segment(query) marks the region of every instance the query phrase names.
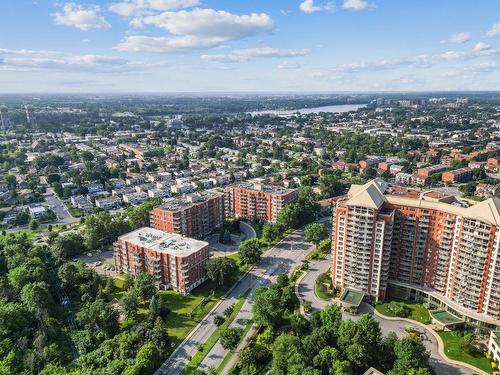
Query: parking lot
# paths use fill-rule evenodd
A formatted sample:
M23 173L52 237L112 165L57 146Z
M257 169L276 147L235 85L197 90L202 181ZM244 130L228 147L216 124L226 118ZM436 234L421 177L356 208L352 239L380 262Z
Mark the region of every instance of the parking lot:
M91 252L85 254L79 257L78 259L84 262L89 268L93 268L99 274L105 276L112 277L116 277L117 273L114 269L113 254L113 250L108 251L100 252L99 251Z

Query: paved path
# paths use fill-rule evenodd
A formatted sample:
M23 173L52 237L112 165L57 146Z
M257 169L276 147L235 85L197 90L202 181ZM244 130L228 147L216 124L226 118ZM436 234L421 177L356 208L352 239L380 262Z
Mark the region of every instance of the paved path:
M297 288L300 300L306 300L311 302L311 307L313 311L321 310L331 302L320 299L314 292L314 286L317 276L326 271L330 266L329 260L323 260L319 261L311 261L310 266L311 272L299 280ZM429 361L436 374L443 375L471 375L477 373L465 367L447 363L438 350L438 343L435 337L427 330L424 335L424 343L431 356ZM370 305L363 302L360 308L360 315L353 315L343 312L343 319L351 319L355 321L359 319L362 314L371 314L379 323L382 335L386 336L390 332L394 332L400 339L407 335L405 328L412 324L402 320L390 320L374 314L374 308Z
M282 241L266 252L259 263L240 279L226 297L222 299L192 332L179 346L173 354L162 365L154 374L159 375L178 375L188 362L187 358L195 354L199 345L207 340L216 329L213 319L217 315L222 315L224 310L232 304L249 289L253 289L258 286L270 283L271 278L283 272L288 272L301 262L313 245L304 242L304 229L293 232ZM218 367L227 352L223 348L215 346L201 365ZM251 316L251 308L241 310L234 320L246 319ZM248 300L250 304L253 299L253 293L250 293Z

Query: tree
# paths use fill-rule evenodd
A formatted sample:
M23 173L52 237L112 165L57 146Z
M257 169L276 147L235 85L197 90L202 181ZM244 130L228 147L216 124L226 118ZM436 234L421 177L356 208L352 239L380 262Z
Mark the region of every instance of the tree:
M34 282L26 285L22 288L21 295L21 300L32 313L36 312L39 309L43 309L49 312L54 313L56 305L52 296L49 290L49 286L44 282Z
M66 259L69 259L79 255L85 252L84 239L79 233L71 232L66 234L58 236L54 241L50 248L55 257Z
M135 317L135 315L139 306L138 295L136 290L135 289L131 289L124 293L120 300L120 305L123 310L127 316L127 317L131 318Z
M326 328L331 332L336 334L342 321L342 314L340 308L334 304L330 304L325 307L320 313L321 322L325 328Z
M76 318L77 322L94 335L99 340L109 339L119 332L118 315L117 311L111 306L102 300L97 300L83 305L80 311L77 313Z
M259 344L254 344L246 347L239 353L237 361L237 367L241 369L250 367L251 366L258 366L267 362L271 355L271 353L267 347Z
M408 374L410 370L414 369L415 370L421 368L429 368L429 353L427 351L420 338L413 336L408 336L396 342L394 350L396 359L392 370L388 372L388 375L404 375Z
M224 323L225 319L223 316L218 315L214 317L214 324L218 327L219 327Z
M474 335L470 332L464 332L459 339L458 344L459 347L462 352L470 352L473 347Z
M240 243L238 251L241 262L245 264L253 264L260 260L261 254L262 252L260 246L259 240L255 238L243 241Z
M280 235L282 231L282 228L277 224L269 223L265 223L262 228L262 236L266 241L271 242L277 239Z
M208 278L213 281L217 285L225 285L238 270L236 263L233 259L226 257L219 257L211 259L207 262L206 270Z
M150 273L142 272L134 279L134 288L137 292L138 296L142 298L144 301L148 300L156 294L156 288L153 283L153 277Z
M343 187L339 180L335 175L331 174L323 175L319 178L319 186L322 194L325 199L328 198L339 195L343 192Z
M36 231L38 229L39 225L37 220L31 220L29 224L30 230Z
M254 297L254 302L252 306L253 316L256 323L267 326L276 327L281 322L284 310L281 304L281 294L278 288L272 286L270 287L260 287L255 290Z
M140 370L140 374L152 374L159 366L161 362L161 358L160 353L158 349L154 343L148 342L141 346L137 353L136 360L136 366L138 366Z
M306 363L306 359L301 351L300 343L300 339L295 336L284 334L277 337L272 347L272 362L271 373L274 375L286 375L290 373L290 367L295 363Z
M233 350L237 347L241 337L242 331L240 328L225 328L227 329L223 330L220 337L221 343L224 349L229 350Z
M290 281L290 280L287 273L280 273L277 278L276 282L279 287L282 288L283 288L289 285Z
M311 242L318 246L320 242L328 237L328 230L325 224L314 223L312 224L308 224L305 228L305 237L307 242Z

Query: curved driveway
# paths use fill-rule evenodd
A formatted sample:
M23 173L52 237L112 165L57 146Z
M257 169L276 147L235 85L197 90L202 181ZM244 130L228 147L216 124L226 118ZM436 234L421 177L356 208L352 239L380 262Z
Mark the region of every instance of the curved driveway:
M314 291L314 287L316 279L320 274L326 272L330 266L330 259L314 261L310 262L310 272L301 279L297 287L300 299L310 301L313 312L322 309L330 303L317 297ZM424 337L424 344L430 353L430 364L437 374L444 375L472 375L477 373L467 368L449 364L443 358L438 352L438 344L436 338L429 332L425 332ZM363 302L360 308L360 313L363 314L367 313L373 316L379 323L382 334L385 336L390 332L394 332L400 338L407 335L405 328L409 326L407 322L400 320L389 320L374 314L372 306ZM347 313L343 313L343 319L351 319L355 321L359 319L361 315L352 315Z

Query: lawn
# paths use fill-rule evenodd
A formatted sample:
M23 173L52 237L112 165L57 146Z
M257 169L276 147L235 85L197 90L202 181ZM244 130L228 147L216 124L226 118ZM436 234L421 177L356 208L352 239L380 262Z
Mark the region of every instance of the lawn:
M188 374L195 370L203 360L220 338L221 333L224 329L228 328L241 309L248 295L249 291L247 291L243 296L238 299L234 306L233 311L230 316L226 318L223 324L215 330L212 334L202 345L202 350L200 350L195 354L180 374Z
M160 298L166 301L166 305L171 311L166 319L167 327L171 340L177 346L196 326L215 305L217 302L227 291L231 287L232 283L222 287L217 287L213 292L213 285L209 280L198 287L189 294L184 296L177 292L172 290L162 291L159 292Z
M228 256L227 257L234 260L238 266L239 272L243 274L244 273L249 269L250 265L246 264L242 264L238 253L235 253Z
M409 315L405 318L411 319L424 324L428 324L430 321L430 315L428 309L421 303L416 302L412 301L395 301L402 304L409 310ZM386 301L388 302L377 303L375 307L377 311L383 315L391 317L402 317L395 314L390 308L390 301Z
M490 361L486 358L485 353L480 352L479 350L465 351L460 348L459 344L460 338L460 333L453 331L442 331L438 332L444 343L444 351L447 356L451 359L467 363L476 367L492 375L492 369L490 365Z

